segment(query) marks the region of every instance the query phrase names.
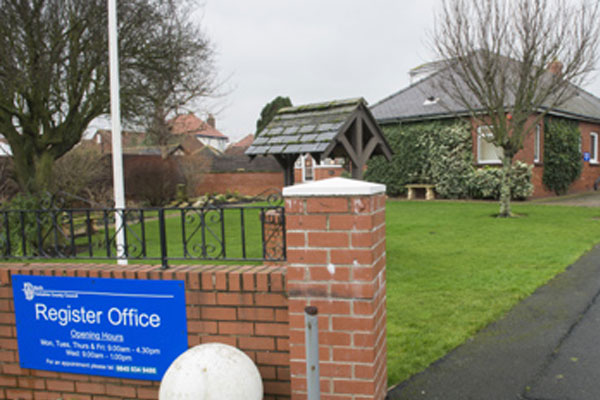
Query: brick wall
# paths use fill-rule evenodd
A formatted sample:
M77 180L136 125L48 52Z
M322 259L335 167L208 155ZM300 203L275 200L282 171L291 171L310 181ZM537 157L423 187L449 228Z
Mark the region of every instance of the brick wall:
M533 133L527 136L523 143L523 149L518 152L515 159L534 166L532 173L532 182L534 186L534 192L532 197L543 197L556 195L553 192L548 190L543 184L544 160L544 126L542 122L540 128L541 132L540 139L540 162L534 164L534 150L535 136ZM583 162L583 167L581 175L569 188L568 193L575 193L593 190L594 181L600 177L600 164L596 164L589 162ZM600 134L600 125L583 122L579 122L579 128L581 133L582 147L582 152L590 152L590 133L595 132ZM472 120L472 148L474 159L477 160L477 121ZM533 117L529 117L529 123L533 123Z
M385 398L387 378L386 361L385 197L383 185L336 178L284 189L286 216L287 265L235 266L204 266L180 265L164 271L158 266L137 265L45 264L0 264L0 399L94 400L157 399L158 382L90 376L19 368L11 274L130 279L185 280L189 346L212 342L226 343L241 349L256 363L262 375L266 400L305 400L307 391L304 334L304 308L309 305L318 307L322 400L381 400Z
M292 379L292 399L305 399L307 394L304 310L306 306L316 306L318 310L321 398L333 400L380 400L385 397L387 381L386 353L385 202L384 186L361 182L359 186L350 188L350 193L355 189L355 194L344 195L345 187L340 187L330 181L313 182L307 192L284 189L287 231L288 279L290 322L290 356ZM372 195L361 194L365 188L378 190ZM342 184L355 181L341 180Z
M583 168L580 176L569 188L568 193L573 193L584 192L593 190L594 183L600 176L600 164L586 161L583 161ZM542 158L541 163L535 165L532 179L535 189L533 197L555 196L554 192L547 190L543 184L543 177L544 167ZM579 127L581 134L582 152L591 152L591 143L590 132L600 133L600 125L582 122L580 122ZM534 142L532 138L528 138L528 141ZM525 143L525 149L527 149L527 143ZM543 145L543 134L542 136L542 147Z
M313 168L314 179L315 181L327 179L335 177L340 177L345 170L345 169L339 166L322 166L318 165ZM302 168L294 168L294 178L296 183L302 183Z
M207 173L202 175L202 179L196 188L196 194L213 193L237 192L241 194L253 196L258 195L270 189L275 188L279 189L283 188L284 182L283 172L225 172L223 173Z
M132 265L128 266L102 265L14 265L0 265L0 399L81 400L155 399L158 395L158 382L112 378L25 369L19 368L12 288L10 274L141 279L176 279L185 281L188 327L188 343L190 347L201 343L218 342L229 344L242 350L256 363L263 378L266 400L289 399L290 387L288 323L288 311L284 268L275 266L176 266L164 272L157 266Z

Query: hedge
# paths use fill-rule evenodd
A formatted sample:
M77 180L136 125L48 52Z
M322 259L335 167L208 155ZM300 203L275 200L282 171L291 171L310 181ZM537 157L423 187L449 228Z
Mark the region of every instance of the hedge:
M582 172L583 166L581 151L581 135L577 122L554 118L547 118L544 127L544 171L542 179L543 183L548 189L553 191L558 195L565 194L572 182L578 179Z
M386 184L388 195L395 196L405 195L406 191L405 185L412 183L425 183L434 184L438 196L442 198L499 198L500 168L491 168L477 169L473 164L471 126L466 120L447 120L445 121L422 122L406 124L384 125L382 129L394 153L392 161L388 162L382 157L375 157L369 161L365 176L367 180ZM513 198L522 199L532 194L533 188L531 181L531 168L524 164L515 163L515 169L511 178Z

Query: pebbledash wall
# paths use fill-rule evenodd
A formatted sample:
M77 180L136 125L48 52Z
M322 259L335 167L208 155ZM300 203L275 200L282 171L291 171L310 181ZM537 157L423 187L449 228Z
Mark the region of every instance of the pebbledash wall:
M309 305L318 307L320 354L321 390L323 400L380 400L385 398L387 378L386 362L385 217L385 186L338 178L284 188L287 232L288 260L284 265L236 266L211 266L179 265L163 271L159 266L135 265L130 266L77 264L0 264L0 399L92 400L157 399L159 382L155 382L53 372L19 368L11 274L166 280L185 280L189 346L211 342L221 342L238 347L252 358L259 368L264 384L265 399L306 400L304 328L304 308Z

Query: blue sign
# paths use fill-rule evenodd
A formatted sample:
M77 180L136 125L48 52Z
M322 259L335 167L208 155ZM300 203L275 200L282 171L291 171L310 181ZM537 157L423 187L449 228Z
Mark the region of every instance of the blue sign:
M187 349L187 329L184 281L172 281L58 277L12 275L20 366L25 368L146 380L160 380L173 360Z
M591 158L589 152L585 152L584 151L583 156L584 161L589 162Z

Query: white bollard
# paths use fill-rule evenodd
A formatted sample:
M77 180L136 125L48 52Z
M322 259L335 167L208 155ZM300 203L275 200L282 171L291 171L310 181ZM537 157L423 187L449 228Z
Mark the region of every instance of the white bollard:
M261 400L263 396L263 389L261 376L256 366L248 356L236 348L228 345L217 343L211 343L193 347L182 354L171 364L162 379L159 392L159 400Z

